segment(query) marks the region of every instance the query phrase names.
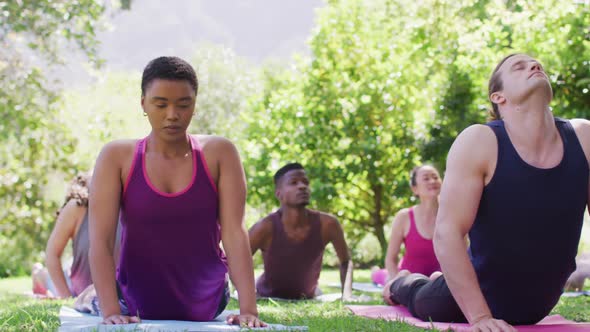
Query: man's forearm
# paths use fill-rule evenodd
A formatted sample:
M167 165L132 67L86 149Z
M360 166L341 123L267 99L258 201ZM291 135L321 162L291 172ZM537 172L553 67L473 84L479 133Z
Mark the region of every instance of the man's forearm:
M341 263L339 268L341 285L342 289L344 288L346 280L346 277L348 269L348 265L350 261L351 260L347 260Z
M349 258L340 264L340 274L341 282L342 300L348 300L352 298L353 268L353 263Z
M438 232L435 244L436 253L440 263L447 284L457 303L467 319L472 324L486 317L491 317L491 313L489 308L481 291L474 268L468 256L466 244L463 236L459 234L450 234L442 231Z

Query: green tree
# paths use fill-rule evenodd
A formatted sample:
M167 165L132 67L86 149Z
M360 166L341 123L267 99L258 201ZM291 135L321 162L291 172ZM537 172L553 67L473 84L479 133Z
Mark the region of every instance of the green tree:
M568 1L564 2L554 0L532 1L521 1L513 1L513 6L509 8L509 22L515 22L511 25L510 34L512 42L510 46L513 50L530 52L542 61L551 79L554 91L553 110L556 116L590 118L590 3L586 1Z
M99 152L107 142L117 139L126 139L142 137L149 133L149 122L143 115L140 103L141 91L140 87L141 73L137 72L108 72L102 74L99 80L91 84L79 87L71 88L64 91L58 104L63 113L63 119L67 128L76 139L75 146L75 153L70 157L73 163L84 169L92 169Z
M469 73L463 72L454 64L449 70L449 78L447 86L438 108L434 113L433 119L428 124L428 140L422 144L422 155L426 160L431 162L441 171L445 170L446 157L449 149L454 140L461 130L475 123L481 123L485 121L486 114L482 110L477 108L473 103L475 98L475 89Z
M72 171L73 166L70 157L73 152L74 141L68 131L64 130L63 113L55 106L59 94L52 88L53 84L47 80L42 69L62 63L62 50L70 44L87 56L90 62L97 64L96 49L98 43L95 37L95 30L104 9L100 2L92 0L82 0L74 2L41 0L43 1L0 1L0 41L3 45L0 49L0 154L0 265L0 276L23 273L29 266L32 259L38 259L45 242L57 207L55 203L43 199L49 175L55 171Z
M296 69L267 75L264 90L252 102L253 115L248 124L250 153L246 162L250 184L249 202L263 204L274 201L271 174L283 163L296 160L302 162L311 173L315 206L337 214L354 246L367 233L374 233L384 253L387 244L383 227L400 208L410 203L407 174L410 168L421 161L431 161L443 169L448 149L458 133L471 124L484 122L487 115L487 80L493 66L503 56L517 51L531 53L547 65L555 90L555 112L559 115L588 116L588 87L589 7L586 2L530 1L461 1L342 0L328 2L328 6L319 11L316 28L310 40L311 58L307 61L300 61Z
M249 63L244 59L237 56L233 50L219 45L207 44L202 44L197 47L195 54L191 58L191 62L196 71L199 82L199 87L195 117L191 124L191 131L199 133L221 135L240 142L244 137L245 123L242 118L247 117L247 102L250 96L256 95L261 88L260 79L258 73L258 68Z
M590 57L590 5L586 2L563 2L551 0L537 1L516 0L504 2L478 1L474 6L460 2L445 3L446 12L456 19L455 26L444 39L453 40L455 45L447 57L448 64L442 71L446 77L441 86L437 106L432 113L432 121L427 122L428 134L425 138L422 148L423 159L432 161L444 170L447 152L458 133L473 123L485 123L490 103L487 99L487 83L494 65L504 56L513 53L523 52L539 58L546 68L552 82L554 93L553 109L556 116L589 118L590 114L590 61L586 60ZM436 27L441 31L446 31L440 27Z
M275 104L291 98L295 99L290 103L297 103L301 101L300 90L300 81L295 80L299 73L295 73L280 67L267 64L262 70L262 87L256 94L252 94L247 101L247 112L241 117L247 125L245 139L240 145L243 151L244 164L248 182L248 204L258 211L254 219L259 219L276 205L272 175L283 163L296 160L300 150L298 146L290 144L290 133L294 131L297 114L292 112L279 110Z
M415 137L415 108L426 108L429 101L419 96L426 92L421 88L424 67L405 68L414 60L409 52L412 47L407 35L391 34L395 24L385 2L336 1L320 12L317 27L310 42L312 58L309 62L302 61L298 69L290 73L288 86L268 84L258 106L259 112L250 124L251 138L259 148L252 156L257 166L255 174L249 173L251 184L251 201L272 196L271 174L280 164L295 160L302 162L311 176L315 207L335 213L341 221L353 246L368 232L376 235L383 253L387 247L383 226L408 199L407 171L417 160ZM402 56L395 56L396 52L407 52Z

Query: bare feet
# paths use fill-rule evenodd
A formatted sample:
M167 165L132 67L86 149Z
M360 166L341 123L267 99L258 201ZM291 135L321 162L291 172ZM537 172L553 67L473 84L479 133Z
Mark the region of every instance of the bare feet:
M31 275L32 279L33 287L32 285L33 290L33 294L37 295L40 297L47 297L49 292L47 288L47 273L44 267L41 263L35 263L33 266Z
M96 297L96 291L93 284L91 284L78 295L74 303L74 308L79 311L84 312L89 312L93 313L92 302L93 298Z
M393 306L399 304L394 302L391 298L390 288L394 281L395 281L400 278L408 275L411 274L408 270L401 270L392 278L386 282L383 288L383 292L382 293L384 301L388 304Z
M577 268L570 276L567 281L565 286L565 290L570 291L582 291L584 287L585 280L590 277L590 259L586 258L586 256L582 256L584 259L577 260Z
M434 280L443 274L441 273L443 272L437 271L435 272L434 272L430 275L429 279L432 280Z

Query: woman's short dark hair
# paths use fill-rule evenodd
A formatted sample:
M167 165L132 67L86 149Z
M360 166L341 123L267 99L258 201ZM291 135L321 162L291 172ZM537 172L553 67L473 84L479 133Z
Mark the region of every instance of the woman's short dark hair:
M163 56L152 60L148 63L143 72L141 86L142 97L145 93L148 87L154 80L159 79L178 81L187 81L194 90L196 95L198 88L198 81L193 67L187 62L180 58L172 56Z

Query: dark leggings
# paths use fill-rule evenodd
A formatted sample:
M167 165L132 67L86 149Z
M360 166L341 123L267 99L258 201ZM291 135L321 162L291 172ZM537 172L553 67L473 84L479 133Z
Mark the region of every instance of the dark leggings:
M229 284L227 280L225 282L224 288L221 295L220 302L216 311L214 318L220 315L225 309L229 302L230 296ZM79 311L89 313L93 315L102 316L100 309L98 296L94 296L90 302L90 308L78 309ZM117 292L119 303L121 310L121 315L130 315L126 302L123 296L120 288L118 282L116 284Z
M216 317L220 315L225 309L228 304L230 299L230 294L229 283L226 279L225 285L223 291L221 295L221 299L214 317Z
M425 321L452 322L467 322L467 321L456 302L449 289L444 278L442 275L432 281L424 275L418 273L399 278L393 282L390 288L391 300L402 305L406 306L412 315Z

